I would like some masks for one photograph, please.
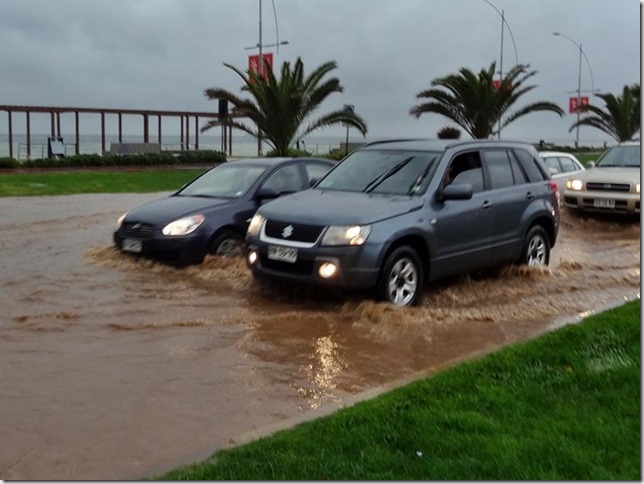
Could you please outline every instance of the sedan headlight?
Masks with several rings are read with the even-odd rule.
[[[202,224],[205,219],[204,215],[198,214],[188,216],[171,222],[162,229],[162,233],[167,236],[180,236],[187,235],[193,232]]]
[[[265,220],[263,216],[256,213],[251,220],[248,227],[247,232],[250,235],[257,238],[259,235],[260,230]]]
[[[579,191],[583,189],[583,183],[581,180],[577,179],[571,179],[566,182],[566,187],[571,190],[575,190]]]
[[[362,226],[356,225],[350,226],[330,226],[326,232],[322,240],[321,245],[326,246],[350,245],[355,246],[363,245],[366,241],[371,231],[371,226],[367,225]]]

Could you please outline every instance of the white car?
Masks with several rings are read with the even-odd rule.
[[[578,173],[585,170],[585,168],[581,162],[573,155],[565,152],[549,151],[544,151],[539,153],[539,154],[545,163],[552,180],[556,182],[560,193],[562,193],[565,188],[567,180]]]
[[[607,150],[597,161],[595,166],[570,178],[566,183],[566,188],[563,194],[564,203],[566,207],[583,211],[639,215],[640,211],[641,148],[639,141],[630,141],[621,143]]]

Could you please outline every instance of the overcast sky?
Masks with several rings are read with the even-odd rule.
[[[0,0],[0,104],[217,111],[217,104],[203,95],[204,88],[218,86],[239,92],[240,79],[222,63],[247,68],[249,47],[259,42],[259,0]],[[344,93],[330,95],[319,114],[352,103],[369,125],[368,139],[396,136],[433,137],[439,128],[453,123],[437,114],[426,114],[417,119],[408,114],[420,91],[428,88],[432,80],[466,67],[477,72],[499,58],[501,43],[501,16],[485,0],[272,0],[262,0],[263,44],[277,42],[273,2],[276,9],[280,41],[290,41],[275,54],[276,64],[301,58],[309,70],[329,60],[337,61],[338,68],[332,72],[344,85]],[[538,71],[532,80],[538,87],[517,104],[545,100],[555,102],[567,111],[568,98],[577,87],[579,50],[571,41],[551,34],[557,30],[581,44],[591,66],[595,89],[618,94],[624,85],[640,81],[641,48],[640,3],[636,0],[490,0],[499,10],[503,10],[511,33],[505,28],[503,68],[505,72],[518,61]],[[537,113],[518,120],[504,131],[503,138],[572,142],[575,133],[567,133],[576,116],[567,114],[563,119],[552,113]],[[582,127],[580,143],[607,139],[600,131]],[[591,90],[589,65],[582,61],[582,90]],[[342,126],[318,131],[319,136],[344,136]],[[35,131],[48,132],[47,119],[35,122]],[[6,115],[0,115],[0,135],[7,132]]]

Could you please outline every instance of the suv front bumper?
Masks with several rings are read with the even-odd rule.
[[[272,279],[335,287],[358,289],[370,288],[376,285],[379,275],[378,252],[376,247],[367,245],[357,247],[338,246],[326,247],[297,248],[297,260],[293,262],[280,261],[269,258],[268,253],[269,244],[248,236],[247,240],[249,247],[249,253],[248,263],[254,274]],[[320,273],[320,268],[326,263],[335,264],[336,270],[331,277],[323,277]]]

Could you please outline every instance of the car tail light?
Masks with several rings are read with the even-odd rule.
[[[560,207],[561,203],[560,202],[560,193],[558,187],[558,186],[555,181],[550,181],[549,184],[550,188],[555,194],[557,202],[557,206]]]

